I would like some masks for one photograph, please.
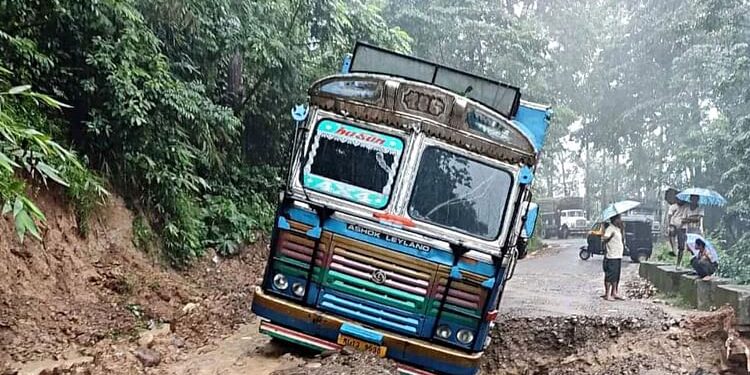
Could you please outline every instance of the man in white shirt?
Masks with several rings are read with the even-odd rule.
[[[673,255],[677,254],[676,250],[678,246],[678,230],[682,223],[681,221],[680,210],[681,206],[679,201],[676,196],[678,192],[676,189],[670,188],[665,193],[665,201],[669,204],[664,226],[671,250]]]
[[[703,208],[699,206],[699,196],[691,194],[689,203],[682,206],[680,210],[680,227],[678,235],[678,242],[680,247],[677,258],[677,266],[681,268],[682,260],[682,256],[684,252],[687,233],[692,233],[702,235],[703,233],[702,227],[704,212]]]
[[[621,263],[624,251],[624,224],[620,216],[618,215],[610,219],[611,223],[605,230],[602,240],[606,249],[605,257],[603,261],[603,268],[605,276],[604,282],[605,284],[605,293],[603,298],[609,301],[616,300],[622,300],[623,298],[619,296],[619,285],[621,270]]]

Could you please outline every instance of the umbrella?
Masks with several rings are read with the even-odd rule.
[[[710,259],[713,262],[718,262],[718,254],[713,244],[702,236],[698,234],[688,233],[687,236],[686,245],[693,254],[694,256],[698,256],[698,251],[696,247],[696,240],[699,239],[703,240]]]
[[[613,203],[606,207],[602,212],[600,216],[599,222],[603,222],[608,220],[615,216],[626,212],[638,207],[641,203],[636,201],[628,200]]]
[[[695,195],[699,196],[699,205],[708,206],[722,206],[727,203],[724,197],[723,197],[718,193],[714,191],[709,189],[699,188],[690,188],[684,190],[678,194],[677,193],[677,198],[684,201],[689,202],[690,196]]]

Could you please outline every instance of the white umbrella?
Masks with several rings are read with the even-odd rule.
[[[615,202],[606,207],[602,212],[600,216],[600,222],[606,221],[617,215],[627,212],[641,205],[641,203],[636,201],[628,200],[623,201]]]

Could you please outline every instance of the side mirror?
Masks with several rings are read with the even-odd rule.
[[[530,203],[526,216],[526,219],[524,225],[525,237],[528,239],[532,237],[534,233],[539,209],[538,205],[534,203]]]

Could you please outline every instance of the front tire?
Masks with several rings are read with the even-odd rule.
[[[581,259],[585,261],[589,259],[591,259],[590,258],[592,254],[586,249],[581,249],[579,253],[580,260]]]

